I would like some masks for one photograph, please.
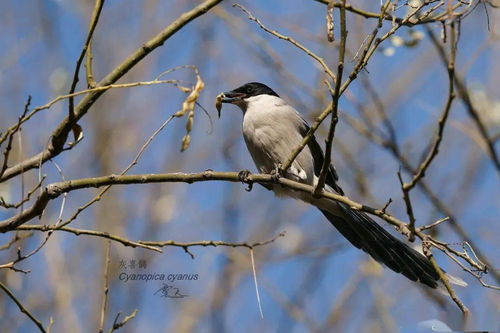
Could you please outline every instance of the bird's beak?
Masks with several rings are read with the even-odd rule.
[[[232,91],[222,93],[222,97],[221,102],[224,103],[231,103],[233,104],[241,100],[246,97],[246,94]]]
[[[215,105],[218,112],[218,117],[220,118],[221,113],[222,103],[226,103],[237,104],[242,101],[246,96],[246,94],[238,92],[231,91],[229,92],[224,92],[220,94],[216,97],[216,101]]]

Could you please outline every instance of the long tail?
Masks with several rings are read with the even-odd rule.
[[[369,254],[377,261],[384,264],[395,272],[402,274],[411,280],[420,282],[432,288],[438,288],[439,276],[427,258],[423,255],[400,241],[389,233],[364,213],[353,210],[343,204],[339,204],[343,217],[335,215],[321,208],[321,211],[342,235],[350,241],[353,245]]]

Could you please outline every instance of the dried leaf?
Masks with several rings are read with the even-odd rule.
[[[218,117],[220,118],[222,105],[222,100],[224,96],[224,93],[219,93],[216,98],[215,105],[216,108],[218,113]]]
[[[74,146],[81,141],[84,137],[83,130],[81,126],[77,124],[74,124],[72,128],[73,135],[74,137],[74,141],[69,143],[68,144],[69,147],[73,147]]]
[[[191,140],[191,139],[189,134],[187,134],[183,137],[182,141],[181,150],[181,152],[184,152],[189,147]]]

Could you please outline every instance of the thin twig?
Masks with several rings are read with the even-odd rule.
[[[406,210],[409,220],[409,228],[411,233],[410,234],[409,241],[414,242],[415,238],[415,225],[416,219],[414,215],[412,204],[411,202],[409,190],[405,190],[405,184],[402,178],[401,171],[400,169],[397,173],[398,179],[400,183],[403,194],[403,199],[405,204]]]
[[[26,255],[22,255],[21,252],[21,248],[18,248],[17,253],[17,258],[14,260],[8,263],[0,265],[0,269],[10,269],[16,272],[20,272],[26,274],[30,272],[30,270],[25,270],[16,268],[15,266],[16,264],[29,258],[39,252],[45,245],[49,239],[51,235],[51,231],[49,233],[38,247],[31,251],[30,253]]]
[[[0,247],[0,251],[6,250],[10,248],[12,245],[21,240],[31,237],[34,234],[31,232],[25,234],[21,234],[21,236],[17,231],[14,236],[5,244],[1,246]]]
[[[25,308],[22,304],[10,290],[1,282],[0,283],[0,287],[16,304],[21,312],[25,313],[30,319],[38,328],[41,332],[46,333],[46,331],[43,326],[41,322],[35,318],[31,312]]]
[[[431,263],[433,267],[438,274],[441,280],[445,286],[451,298],[455,302],[462,312],[465,317],[470,313],[468,309],[458,297],[455,292],[450,283],[448,277],[442,270],[436,262],[434,258],[430,249],[430,246],[424,242],[422,243],[424,253],[427,257]]]
[[[417,229],[418,231],[422,231],[430,229],[444,222],[449,220],[449,217],[445,217],[445,218],[440,219],[428,225],[422,226]]]
[[[31,97],[29,95],[24,107],[23,112],[19,118],[17,123],[12,127],[12,130],[7,130],[0,140],[0,144],[8,138],[7,145],[3,153],[4,157],[2,165],[0,169],[0,180],[8,167],[8,162],[10,154],[12,147],[13,140],[16,133],[21,131],[22,120],[26,115],[28,113],[31,102]]]
[[[179,80],[163,80],[155,79],[150,81],[144,81],[128,83],[117,84],[113,84],[86,89],[69,94],[61,95],[57,97],[45,104],[41,106],[35,108],[28,114],[22,119],[22,123],[27,121],[37,113],[43,110],[48,109],[58,102],[72,97],[110,90],[111,89],[115,89],[130,88],[140,86],[145,86],[161,84],[171,84],[183,92],[189,89],[179,85]],[[6,132],[6,134],[12,132],[11,127]]]
[[[30,230],[47,232],[48,231],[62,231],[74,234],[75,236],[86,235],[93,236],[111,240],[122,244],[122,245],[135,248],[135,247],[139,247],[157,252],[162,253],[162,250],[154,246],[150,246],[136,241],[132,241],[120,236],[114,235],[104,231],[99,231],[57,226],[58,225],[24,225],[18,227],[18,230]]]
[[[272,243],[277,239],[285,236],[285,232],[281,232],[276,236],[271,239],[265,241],[253,243],[241,242],[240,243],[236,242],[214,241],[213,240],[207,241],[186,242],[184,243],[173,241],[139,241],[140,244],[160,247],[171,246],[180,247],[194,259],[194,255],[188,251],[189,247],[198,246],[206,247],[209,246],[215,247],[219,246],[230,247],[245,247],[249,249],[253,249],[253,248],[266,245]]]
[[[336,78],[334,73],[328,66],[324,60],[309,49],[293,39],[293,38],[284,35],[274,30],[268,28],[262,24],[260,20],[253,16],[254,15],[243,6],[239,4],[233,4],[233,7],[237,7],[247,14],[249,20],[253,21],[258,24],[260,28],[266,32],[275,36],[280,39],[285,40],[304,52],[318,62],[322,67],[325,73],[331,78],[333,82],[336,82]]]
[[[345,55],[347,34],[348,34],[346,27],[346,12],[345,10],[346,0],[342,0],[340,10],[340,21],[341,33],[338,54],[337,80],[335,82],[334,94],[332,96],[332,108],[331,121],[327,138],[324,160],[318,180],[317,184],[314,190],[314,195],[317,196],[322,190],[325,184],[327,175],[331,167],[331,157],[333,141],[335,133],[336,126],[338,122],[338,107],[340,95],[340,91],[343,72]]]
[[[72,82],[69,93],[67,94],[71,95],[75,92],[76,86],[79,80],[79,73],[82,62],[86,54],[89,47],[96,27],[104,4],[104,0],[96,0],[95,3],[89,26],[89,29],[86,40],[83,47],[76,64]],[[69,99],[69,117],[71,120],[74,116],[74,99],[72,95]]]
[[[31,189],[24,198],[21,199],[18,203],[12,204],[5,201],[3,197],[0,196],[0,206],[1,206],[8,209],[12,208],[16,209],[18,208],[25,203],[29,201],[31,197],[42,185],[46,177],[46,175],[45,175],[41,177],[41,179],[34,188]]]
[[[18,230],[29,230],[46,232],[47,231],[62,231],[74,234],[77,236],[84,235],[99,237],[120,243],[125,246],[134,247],[132,248],[138,247],[162,253],[161,247],[169,247],[167,246],[179,247],[185,250],[191,247],[201,246],[206,247],[210,246],[215,247],[219,246],[232,247],[243,247],[251,249],[256,247],[268,245],[276,240],[277,238],[286,236],[284,231],[271,239],[264,241],[252,243],[244,242],[230,242],[209,240],[205,241],[185,242],[179,242],[171,240],[165,241],[133,241],[126,238],[108,233],[109,232],[73,228],[69,227],[62,227],[46,225],[24,225],[18,227]],[[193,257],[192,253],[187,253],[189,254]]]
[[[118,319],[121,313],[119,312],[115,318],[113,325],[109,331],[109,333],[111,333],[119,329],[124,326],[127,322],[135,317],[138,311],[136,308],[130,315],[125,317],[123,321],[119,322],[118,323]]]
[[[106,242],[106,252],[104,272],[104,282],[103,297],[101,309],[100,322],[98,332],[101,333],[103,332],[104,323],[106,315],[107,305],[108,301],[109,283],[109,278],[108,278],[110,262],[110,257],[111,241]]]

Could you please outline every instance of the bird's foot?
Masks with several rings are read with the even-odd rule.
[[[277,164],[279,165],[276,165],[275,169],[271,171],[271,178],[273,182],[278,183],[280,178],[282,177],[284,172],[281,164]]]
[[[249,170],[245,169],[246,170],[243,170],[238,173],[238,177],[241,182],[248,185],[248,186],[245,190],[249,192],[250,191],[252,190],[253,186],[253,181],[249,180],[248,177],[251,173]]]

